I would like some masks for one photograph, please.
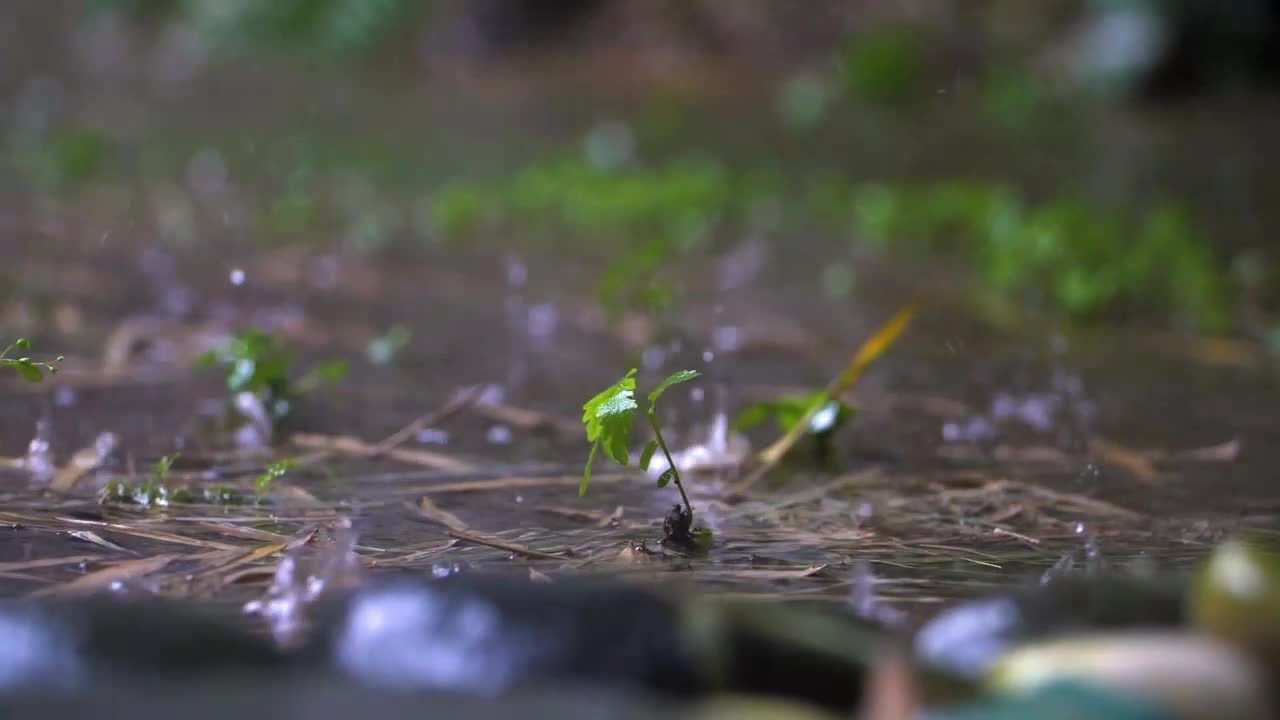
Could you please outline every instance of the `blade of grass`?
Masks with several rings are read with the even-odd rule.
[[[161,571],[171,562],[182,557],[176,554],[163,554],[154,556],[125,561],[80,577],[60,585],[44,588],[33,592],[28,596],[35,598],[59,595],[68,595],[87,594],[108,588],[114,583],[138,578]]]

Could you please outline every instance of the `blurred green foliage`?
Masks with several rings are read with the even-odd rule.
[[[9,353],[15,349],[26,352],[32,348],[29,340],[25,338],[19,338],[9,346],[0,352],[0,368],[10,368],[26,381],[34,383],[42,382],[46,373],[53,375],[58,372],[57,366],[64,359],[60,356],[50,362],[33,360],[25,355],[20,357],[9,357]]]
[[[1228,325],[1229,301],[1225,271],[1184,210],[1170,203],[1155,204],[1140,212],[1127,213],[1099,206],[1080,198],[1062,197],[1040,204],[1031,203],[1009,188],[982,183],[943,182],[912,185],[865,184],[853,188],[851,199],[854,223],[863,238],[883,245],[958,257],[971,263],[990,288],[1008,293],[1043,293],[1050,305],[1079,320],[1097,320],[1121,310],[1171,314],[1176,322],[1207,331],[1221,331]]]
[[[116,12],[136,19],[182,23],[200,34],[216,48],[231,51],[258,48],[341,54],[371,49],[404,27],[408,21],[423,11],[428,4],[418,0],[86,0],[86,8],[93,12]]]
[[[627,228],[633,236],[651,233],[692,242],[704,234],[719,216],[736,205],[732,175],[718,162],[702,159],[686,159],[655,167],[599,168],[582,159],[569,158],[532,165],[508,177],[492,181],[460,182],[447,185],[436,192],[433,204],[436,229],[448,237],[483,230],[519,229],[524,232],[571,233],[583,236]]]
[[[728,224],[751,222],[752,210],[764,203],[781,201],[788,222],[833,230],[851,228],[859,241],[872,243],[889,252],[925,255],[970,264],[988,289],[1012,297],[1040,297],[1049,308],[1076,320],[1094,321],[1132,312],[1207,331],[1225,330],[1231,313],[1227,273],[1185,211],[1172,202],[1160,202],[1128,213],[1067,195],[1036,204],[1006,186],[986,182],[858,183],[838,174],[822,175],[788,188],[778,171],[737,172],[713,161],[680,161],[663,165],[599,169],[584,161],[568,159],[533,165],[503,179],[450,183],[433,196],[434,227],[448,238],[488,234],[540,235],[576,242],[592,239],[594,253],[603,250],[613,262],[600,278],[600,300],[607,307],[670,308],[679,292],[673,276],[663,272]],[[1018,100],[1006,112],[1011,123],[1030,111]]]
[[[248,330],[235,336],[221,346],[200,356],[196,363],[203,367],[220,367],[224,369],[227,392],[232,396],[245,392],[255,394],[276,421],[288,415],[296,399],[324,383],[335,381],[345,376],[348,370],[347,363],[339,361],[326,363],[314,369],[296,380],[291,378],[293,356],[281,338],[256,330]]]
[[[79,126],[69,126],[52,130],[42,134],[17,134],[10,139],[9,155],[14,171],[38,189],[49,191],[70,190],[95,179],[100,175],[113,149],[110,140],[96,130]]]
[[[838,68],[849,89],[864,100],[887,105],[904,101],[919,90],[925,71],[924,46],[919,30],[908,24],[894,24],[852,36],[836,59]]]
[[[606,254],[610,263],[599,278],[598,293],[602,305],[611,311],[632,307],[658,312],[672,308],[679,293],[675,278],[663,272],[685,255],[703,246],[720,222],[746,217],[753,194],[744,192],[741,181],[720,164],[711,160],[687,158],[652,167],[630,166],[601,168],[581,159],[567,158],[533,165],[510,176],[488,181],[454,182],[443,187],[433,196],[432,213],[434,229],[448,239],[481,234],[517,233],[526,240],[531,236],[553,237],[557,242],[574,241],[579,249]]]

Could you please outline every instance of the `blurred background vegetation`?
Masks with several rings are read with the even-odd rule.
[[[1277,3],[1125,0],[960,3],[582,0],[88,0],[79,2],[16,1],[6,4],[0,76],[5,98],[6,213],[74,216],[92,239],[126,219],[166,244],[326,245],[358,254],[414,247],[484,253],[503,248],[588,258],[604,265],[596,291],[605,307],[667,310],[680,301],[682,280],[666,270],[758,235],[784,249],[821,246],[813,273],[830,296],[851,293],[868,258],[886,258],[959,276],[994,314],[1027,310],[1070,323],[1117,323],[1247,337],[1280,349],[1280,280],[1273,241],[1272,82],[1276,68]]]

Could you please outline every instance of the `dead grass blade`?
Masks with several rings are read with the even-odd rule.
[[[568,506],[560,506],[544,505],[536,508],[537,511],[562,517],[591,523],[600,528],[609,527],[620,523],[624,515],[625,510],[623,506],[619,505],[610,513],[606,513],[583,508],[579,508]]]
[[[381,449],[379,445],[370,444],[358,438],[347,436],[335,436],[300,433],[291,436],[291,442],[300,447],[367,458],[383,456],[402,462],[448,471],[470,472],[477,469],[470,464],[443,454],[425,450],[392,448]]]
[[[400,430],[373,446],[374,455],[380,455],[391,451],[421,431],[442,423],[475,403],[483,388],[479,384],[463,388],[454,394],[445,405],[414,420]]]
[[[75,530],[68,533],[70,536],[83,541],[90,542],[109,549],[133,555],[140,554],[103,538],[95,532],[87,530]]]
[[[794,427],[771,445],[757,455],[758,464],[743,480],[729,490],[732,495],[742,495],[787,454],[807,431],[814,415],[830,401],[841,397],[853,388],[871,364],[891,348],[909,326],[917,311],[918,304],[914,302],[903,307],[886,323],[862,343],[844,369],[830,382],[817,402],[811,405]]]
[[[104,453],[100,452],[100,445],[109,452],[115,445],[114,435],[104,434],[93,444],[76,451],[66,466],[57,472],[50,485],[51,490],[60,494],[65,494],[71,491],[79,480],[100,467],[105,459]]]
[[[101,560],[102,556],[77,555],[55,558],[44,558],[31,560],[0,563],[0,572],[20,572],[30,570],[93,562]]]
[[[183,557],[176,554],[163,554],[154,556],[125,561],[83,576],[69,582],[32,592],[28,597],[37,598],[42,597],[89,594],[109,587],[114,583],[146,576],[161,571],[170,563]]]
[[[450,529],[447,534],[456,539],[509,552],[516,555],[531,559],[558,560],[568,559],[562,555],[544,552],[532,549],[522,545],[507,542],[492,536],[482,535],[473,532]]]
[[[60,522],[76,525],[89,525],[97,528],[101,531],[119,533],[157,541],[215,550],[238,550],[237,546],[204,539],[192,538],[161,531],[146,529],[118,523],[58,516],[54,519]]]
[[[476,480],[449,482],[431,486],[418,486],[408,491],[435,494],[485,491],[507,489],[521,489],[545,487],[570,487],[577,488],[581,483],[581,475],[565,475],[561,476],[533,477],[514,477],[492,478]],[[635,477],[635,475],[601,473],[592,477],[592,484],[616,482]]]
[[[487,419],[503,423],[526,432],[548,430],[564,436],[575,438],[582,433],[581,423],[573,419],[554,415],[533,410],[504,404],[484,402],[476,402],[470,408],[471,412]]]
[[[261,546],[245,552],[237,554],[227,560],[217,562],[206,568],[191,574],[190,580],[197,580],[218,575],[226,575],[238,568],[261,560],[288,549],[290,543],[284,542],[279,542]]]
[[[464,532],[468,531],[468,525],[457,516],[436,506],[430,498],[425,496],[420,499],[416,509],[425,518],[438,523],[452,530],[458,530]]]
[[[1123,468],[1135,478],[1144,483],[1151,484],[1155,483],[1158,477],[1158,473],[1155,463],[1160,454],[1144,452],[1125,447],[1116,443],[1100,438],[1094,438],[1090,443],[1090,451],[1099,461]]]

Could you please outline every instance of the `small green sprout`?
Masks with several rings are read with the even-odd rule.
[[[53,362],[37,361],[25,356],[16,358],[7,357],[11,350],[29,351],[31,347],[30,341],[25,338],[19,338],[0,353],[0,367],[8,367],[18,373],[23,379],[33,383],[43,382],[45,371],[51,375],[56,374],[58,370],[57,365],[63,361],[64,357],[58,356]]]
[[[637,369],[632,369],[624,377],[589,400],[584,406],[583,422],[592,448],[587,461],[579,491],[580,496],[585,495],[590,483],[594,461],[601,447],[610,459],[624,467],[630,463],[628,447],[634,423],[634,413],[640,408],[635,398],[636,387],[635,376]],[[661,449],[668,463],[668,469],[662,473],[657,482],[659,488],[675,483],[685,507],[678,535],[687,535],[693,519],[693,510],[678,470],[663,436],[656,415],[656,403],[669,387],[697,378],[701,374],[693,370],[683,370],[670,375],[648,395],[649,407],[644,413],[656,437],[646,445],[639,459],[640,469],[647,470],[654,455]]]
[[[264,473],[260,474],[255,480],[255,487],[258,497],[259,504],[263,501],[269,492],[274,481],[284,476],[294,468],[297,463],[291,459],[284,459],[267,466]]]
[[[809,394],[788,395],[773,401],[763,401],[752,404],[741,411],[733,423],[733,430],[738,431],[749,429],[772,419],[780,432],[785,433],[790,431],[803,419],[810,408],[826,398],[825,390]],[[841,400],[829,399],[809,418],[808,433],[819,437],[828,436],[843,426],[855,416],[855,410]]]
[[[148,507],[157,506],[164,507],[172,503],[189,501],[189,493],[181,490],[172,493],[168,485],[172,465],[180,455],[176,453],[161,458],[153,465],[150,473],[140,485],[132,487],[122,479],[113,480],[103,489],[102,500],[131,503]]]
[[[290,380],[292,355],[279,337],[256,330],[249,330],[235,336],[222,346],[201,355],[196,363],[203,367],[223,366],[226,371],[225,381],[228,392],[233,395],[248,391],[258,396],[276,421],[284,417],[290,412],[293,400],[325,383],[342,378],[349,369],[346,362],[332,362],[321,365],[297,380]]]

